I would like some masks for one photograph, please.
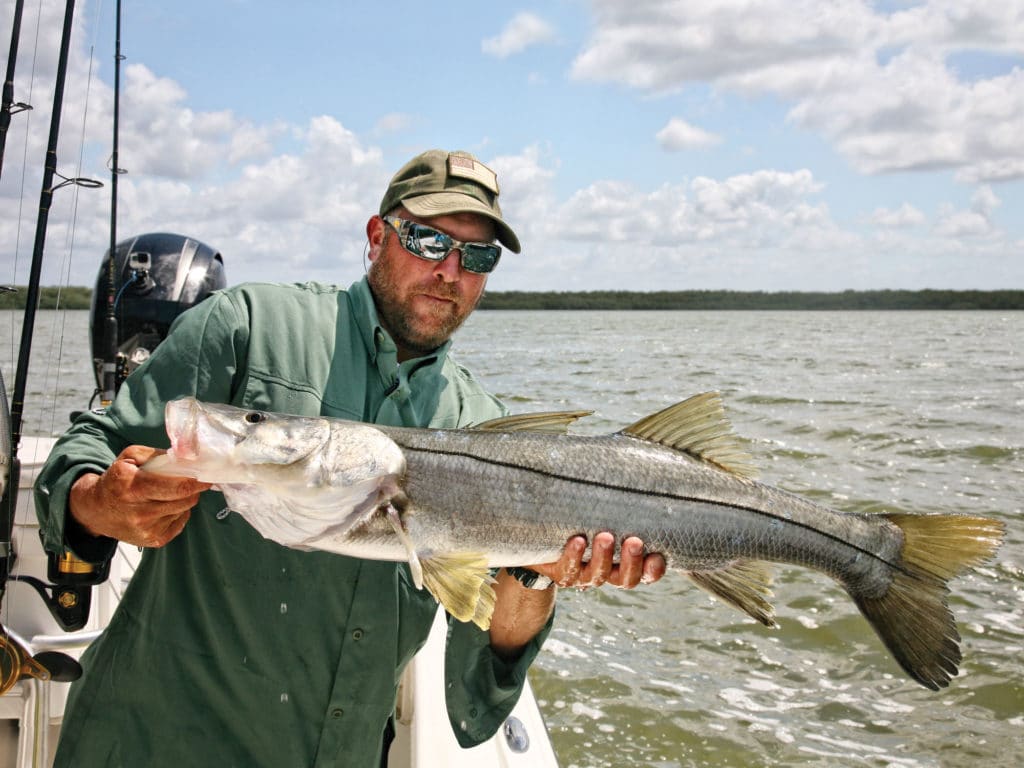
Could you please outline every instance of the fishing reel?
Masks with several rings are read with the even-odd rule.
[[[0,696],[6,693],[19,681],[26,678],[34,678],[42,681],[71,682],[81,677],[82,669],[78,661],[64,653],[53,651],[45,651],[32,655],[18,637],[0,624]]]
[[[31,587],[41,598],[55,620],[65,632],[75,631],[83,628],[87,624],[91,606],[92,586],[105,580],[109,571],[109,564],[98,567],[77,559],[69,551],[61,554],[47,553],[49,584],[37,578],[22,574],[12,578]]]
[[[10,528],[6,527],[0,539],[0,597],[4,595],[6,580],[11,579],[28,585],[40,596],[53,617],[64,631],[74,631],[83,628],[88,620],[91,603],[91,586],[105,581],[109,574],[109,562],[97,565],[80,560],[68,551],[57,553],[47,552],[47,572],[48,584],[37,578],[23,574],[12,575],[16,557],[11,541]],[[0,519],[13,522],[17,490],[20,478],[20,460],[11,456],[0,506]],[[3,629],[0,625],[0,642],[3,642]]]

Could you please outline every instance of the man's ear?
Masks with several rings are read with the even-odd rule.
[[[368,244],[369,245],[367,258],[372,262],[379,256],[385,240],[386,230],[387,225],[380,216],[374,215],[368,221],[366,225],[366,232]]]

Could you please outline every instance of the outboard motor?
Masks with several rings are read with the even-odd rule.
[[[113,301],[117,330],[116,388],[136,368],[144,362],[156,346],[165,338],[172,323],[177,316],[206,297],[215,290],[226,287],[223,259],[219,252],[199,241],[182,235],[165,233],[150,233],[127,239],[117,244],[115,251],[114,286],[109,285],[110,251],[101,264],[91,304],[90,337],[97,387],[103,389],[104,358],[110,346],[106,321],[109,301]]]
[[[106,253],[100,268],[91,304],[90,339],[98,394],[104,389],[104,371],[116,340],[115,391],[133,370],[143,363],[158,344],[163,341],[176,317],[226,284],[222,255],[212,248],[194,239],[176,234],[154,233],[141,235],[117,243],[114,255],[114,286],[110,287],[110,252]],[[80,629],[87,623],[91,602],[91,586],[105,581],[109,573],[110,562],[97,565],[83,561],[66,549],[60,552],[47,552],[49,586],[35,578],[22,576],[40,595],[61,627],[67,631]],[[108,308],[112,302],[116,324],[110,322]]]

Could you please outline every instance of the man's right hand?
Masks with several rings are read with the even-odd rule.
[[[189,520],[191,510],[197,503],[201,492],[210,488],[211,484],[188,478],[172,477],[139,471],[140,467],[161,451],[147,446],[133,445],[124,449],[102,475],[91,473],[80,476],[72,486],[69,501],[70,514],[92,536],[105,536],[143,547],[162,547],[178,535]]]

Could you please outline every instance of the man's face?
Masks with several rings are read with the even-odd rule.
[[[397,344],[399,360],[424,355],[447,341],[478,304],[484,290],[487,276],[461,268],[459,251],[452,251],[442,262],[432,262],[418,257],[406,250],[392,227],[376,216],[368,222],[367,231],[370,244],[369,257],[371,261],[368,277],[381,322]],[[437,229],[462,242],[491,242],[494,238],[494,226],[488,218],[476,214],[460,213],[421,219],[400,208],[396,215]]]

